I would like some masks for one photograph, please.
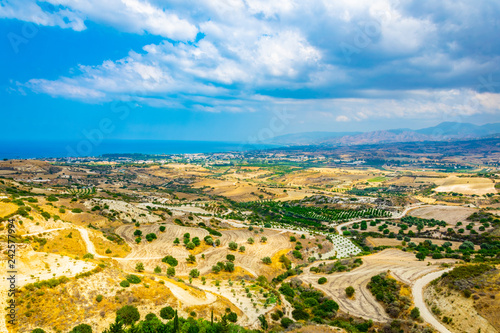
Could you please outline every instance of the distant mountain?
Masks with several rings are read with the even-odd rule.
[[[472,139],[495,136],[500,133],[500,123],[496,123],[481,125],[476,125],[468,123],[444,122],[436,126],[417,130],[405,129],[397,129],[366,132],[311,132],[291,134],[276,137],[269,141],[273,144],[286,145],[352,145],[381,143],[402,142],[433,141],[443,141],[465,139]]]
[[[290,134],[279,136],[272,139],[272,144],[285,145],[307,145],[315,142],[319,142],[330,139],[335,138],[339,138],[352,135],[362,134],[362,132],[306,132],[300,133]]]

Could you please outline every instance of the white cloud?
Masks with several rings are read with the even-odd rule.
[[[337,116],[336,119],[337,122],[346,122],[350,120],[347,116],[343,115],[339,115],[341,116]]]
[[[449,2],[424,6],[418,2],[389,0],[330,1],[326,0],[297,1],[231,0],[170,1],[154,0],[49,0],[42,2],[31,0],[4,0],[0,6],[0,16],[79,31],[85,29],[85,21],[92,21],[124,31],[140,34],[147,33],[169,38],[157,44],[150,44],[122,59],[107,60],[96,66],[80,66],[79,71],[52,81],[36,78],[24,85],[39,93],[78,99],[88,102],[132,98],[142,103],[160,107],[185,107],[208,112],[268,109],[283,104],[299,106],[305,112],[332,113],[331,121],[360,121],[373,118],[435,117],[441,114],[467,115],[481,113],[498,113],[497,95],[475,94],[479,74],[495,71],[499,60],[491,35],[493,30],[479,20],[477,5],[461,0],[459,11]],[[480,36],[474,26],[484,24],[485,40],[492,45],[479,46],[467,54],[472,39],[467,35]],[[358,49],[347,62],[340,47],[342,43],[352,44]],[[358,44],[361,33],[367,41],[363,47]],[[205,36],[201,39],[194,41],[199,31]],[[496,6],[491,6],[492,17],[496,12]],[[53,8],[45,8],[48,2]]]
[[[47,0],[42,4],[35,0],[5,0],[0,6],[0,18],[14,18],[42,25],[53,26],[58,26],[62,28],[70,28],[76,31],[87,29],[83,21],[88,20],[114,27],[122,31],[142,34],[146,32],[176,40],[194,40],[198,32],[197,27],[185,19],[180,18],[176,13],[155,6],[144,0],[88,0],[84,1],[76,0]]]

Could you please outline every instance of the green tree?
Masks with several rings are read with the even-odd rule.
[[[140,263],[137,263],[135,269],[137,270],[135,271],[141,272],[145,270],[144,265],[142,262],[138,262]]]
[[[180,243],[180,242],[179,238],[176,238],[173,243],[175,245],[179,245]]]
[[[318,284],[325,284],[327,281],[328,280],[324,277],[322,277],[318,279]]]
[[[416,320],[416,319],[420,318],[420,312],[418,307],[414,307],[411,311],[410,315],[412,319]]]
[[[158,274],[162,272],[161,267],[157,266],[156,266],[154,270],[154,273]]]
[[[92,329],[90,325],[86,324],[81,324],[76,326],[75,326],[72,331],[68,332],[71,333],[92,333]]]
[[[347,287],[345,290],[346,294],[348,297],[352,297],[354,295],[355,291],[355,289],[351,286]]]
[[[262,238],[261,236],[260,242],[262,243],[266,243],[267,241],[267,237],[263,236]]]
[[[189,274],[190,277],[195,278],[199,277],[200,273],[197,269],[192,269]]]
[[[272,262],[271,258],[269,257],[265,257],[261,259],[264,264],[270,265]]]
[[[186,259],[186,260],[188,263],[192,263],[196,262],[196,259],[194,255],[189,255]]]
[[[164,319],[168,320],[172,319],[175,315],[175,312],[173,308],[169,306],[165,307],[160,310],[160,317]]]
[[[175,276],[175,268],[173,267],[169,267],[167,270],[167,275],[172,277]]]
[[[126,305],[116,311],[117,318],[122,321],[125,325],[130,325],[139,320],[140,319],[140,315],[138,309],[135,307],[130,305]]]
[[[233,241],[234,242],[230,242],[228,246],[230,250],[234,250],[233,251],[238,249],[238,245],[237,243]]]
[[[254,244],[255,240],[254,242],[254,239],[251,237],[247,239],[247,242],[250,244]]]
[[[260,322],[261,326],[261,327],[263,330],[267,330],[268,328],[268,324],[265,316],[264,315],[260,315],[258,318]]]
[[[178,333],[179,331],[179,321],[177,311],[176,309],[173,322],[174,328],[174,333]]]
[[[229,255],[226,255],[226,259],[231,262],[234,262],[235,258],[235,256],[231,254],[227,254]]]
[[[161,231],[159,232],[163,232],[167,229],[166,228],[165,226],[160,226],[159,230]]]
[[[234,263],[230,262],[227,262],[225,265],[225,270],[229,272],[233,272],[235,270],[235,266]]]

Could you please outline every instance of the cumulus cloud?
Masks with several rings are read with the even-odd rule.
[[[483,0],[475,3],[466,0],[431,3],[415,1],[377,0],[340,1],[316,0],[306,1],[283,0],[272,2],[260,0],[208,0],[173,2],[157,0],[111,0],[107,1],[49,0],[42,2],[31,0],[6,0],[0,6],[0,17],[12,18],[79,31],[84,29],[87,20],[114,27],[122,31],[141,34],[146,33],[166,37],[164,41],[144,46],[142,50],[132,50],[127,58],[107,60],[96,66],[81,65],[78,72],[52,81],[35,77],[24,85],[36,92],[88,101],[134,98],[142,103],[160,107],[167,105],[211,112],[267,109],[266,105],[293,104],[300,106],[303,112],[316,111],[335,113],[331,121],[356,121],[377,117],[437,116],[444,113],[467,115],[481,113],[498,113],[497,89],[485,91],[477,81],[484,75],[497,75],[500,49],[494,24],[500,14],[500,3]]]
[[[56,26],[63,28],[68,28],[78,31],[86,29],[84,21],[89,20],[114,27],[122,31],[142,34],[146,32],[176,40],[193,40],[198,32],[197,27],[185,19],[181,19],[177,14],[172,11],[155,6],[144,0],[109,0],[105,1],[91,0],[84,1],[74,0],[47,0],[43,2],[32,0],[5,0],[0,6],[0,18],[15,18],[20,20],[32,22],[39,25]]]

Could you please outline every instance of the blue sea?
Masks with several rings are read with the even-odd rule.
[[[277,147],[269,145],[244,143],[205,141],[183,141],[161,140],[107,140],[99,141],[82,140],[78,141],[0,141],[0,159],[58,158],[73,157],[101,156],[105,154],[175,154],[198,153],[239,152]]]

